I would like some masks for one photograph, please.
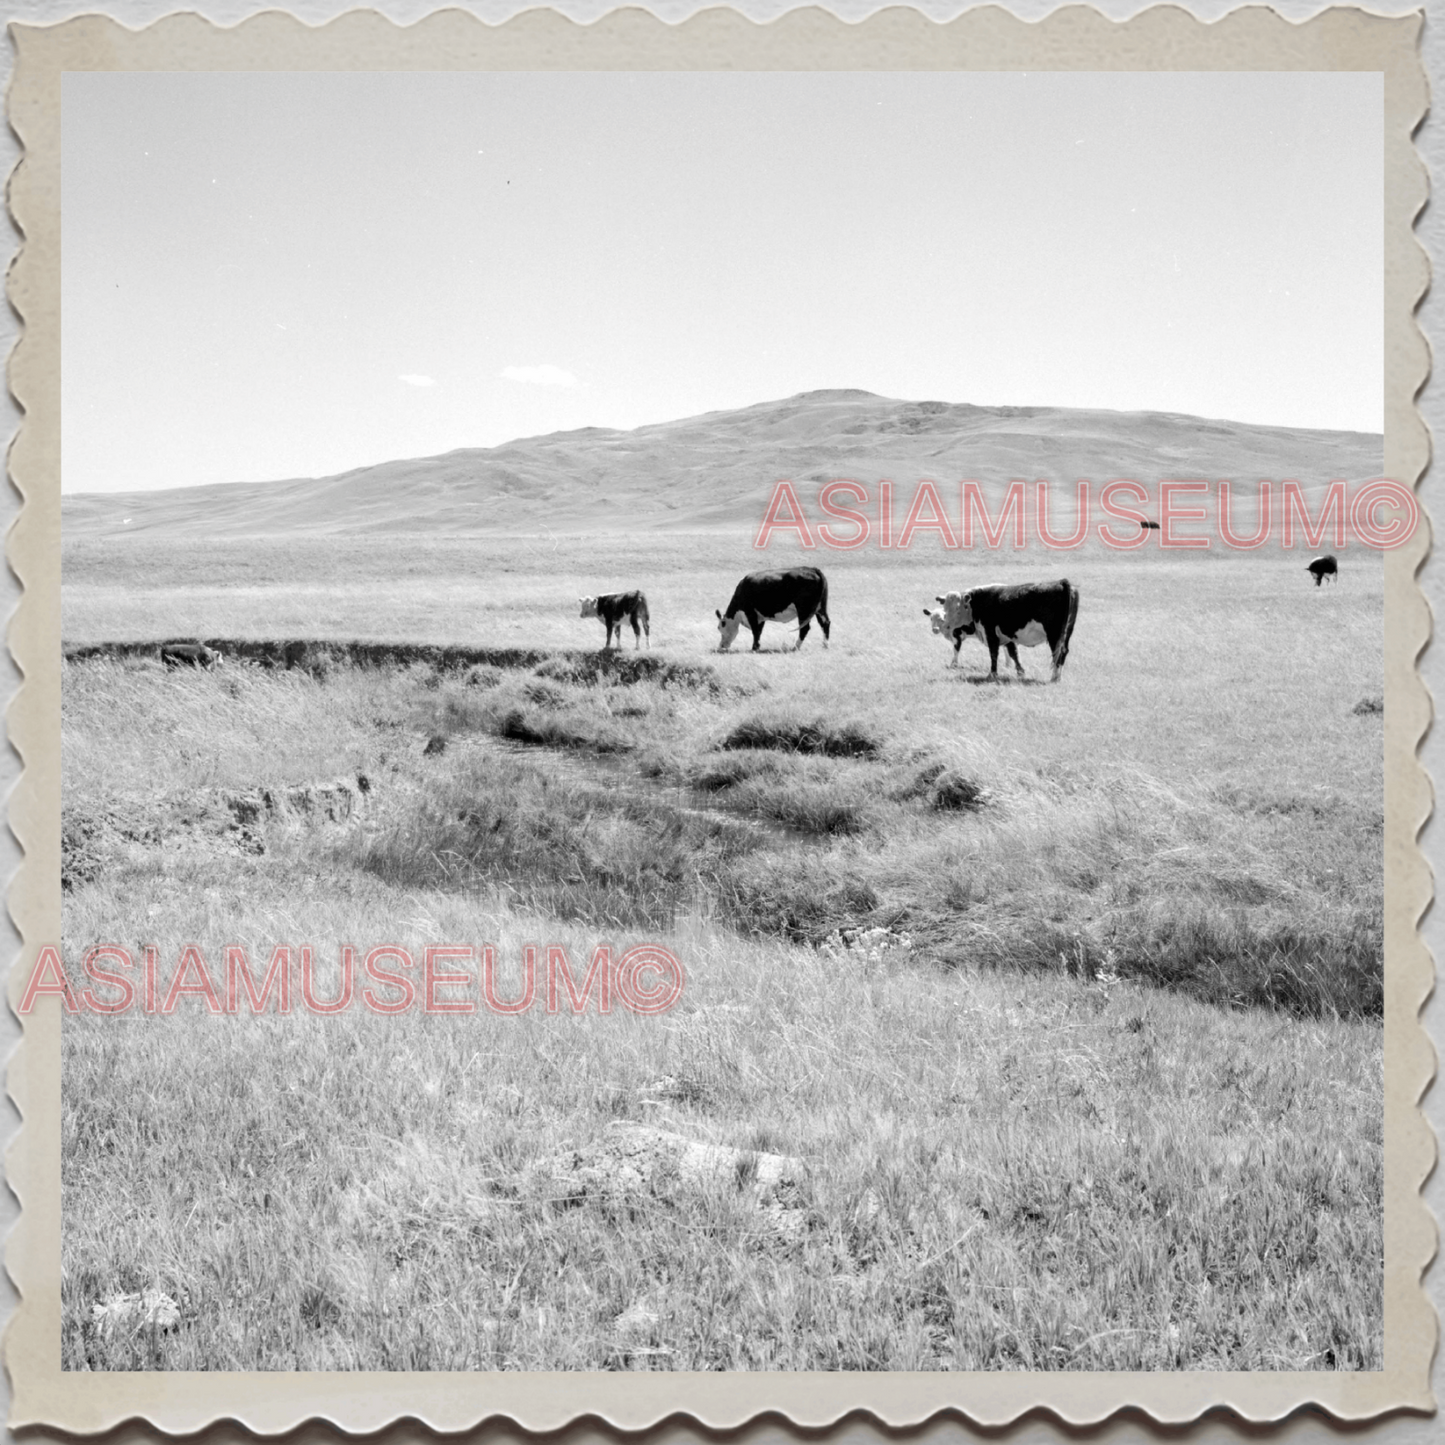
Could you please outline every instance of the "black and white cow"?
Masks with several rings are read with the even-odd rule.
[[[941,607],[922,609],[932,620],[933,632],[953,638],[954,654],[951,665],[955,667],[964,635],[978,636],[987,644],[990,655],[990,677],[997,677],[999,643],[1003,644],[1021,679],[1025,674],[1018,657],[1017,646],[1049,645],[1053,663],[1052,680],[1057,681],[1067,656],[1078,608],[1079,590],[1064,578],[1056,582],[985,586],[936,597]]]
[[[1312,560],[1307,566],[1307,570],[1313,577],[1317,588],[1321,585],[1326,576],[1337,582],[1338,574],[1338,566],[1336,557],[1332,554],[1326,554]]]
[[[830,620],[827,609],[828,587],[824,573],[816,567],[800,567],[777,571],[764,571],[748,574],[737,585],[726,610],[717,612],[721,651],[727,651],[736,637],[742,622],[746,620],[753,637],[753,651],[759,651],[763,627],[766,621],[786,622],[796,620],[799,624],[797,648],[801,648],[815,617],[823,633],[825,649],[830,635]]]
[[[635,636],[635,649],[640,648],[642,632],[646,632],[650,649],[650,617],[646,599],[640,589],[626,592],[580,598],[580,617],[599,617],[607,629],[604,651],[611,646],[614,628],[620,648],[623,621],[629,621]]]
[[[169,669],[181,666],[212,668],[221,658],[221,654],[200,642],[173,642],[160,645],[160,659],[164,666]]]

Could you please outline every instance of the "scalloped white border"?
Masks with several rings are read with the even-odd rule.
[[[1417,483],[1428,460],[1428,437],[1412,400],[1428,372],[1428,352],[1413,315],[1429,272],[1410,225],[1425,199],[1425,174],[1409,139],[1425,108],[1424,75],[1417,57],[1419,19],[1336,9],[1299,24],[1256,6],[1205,25],[1177,7],[1157,7],[1122,25],[1077,5],[1030,24],[989,6],[940,25],[902,8],[849,24],[819,10],[792,11],[762,27],[728,10],[707,10],[676,26],[637,10],[616,11],[582,27],[551,11],[529,11],[495,27],[454,9],[402,29],[374,12],[352,12],[317,30],[275,11],[222,30],[198,15],[178,15],[136,32],[94,15],[46,28],[11,27],[18,59],[9,112],[26,154],[11,182],[11,210],[25,238],[8,289],[25,331],[10,361],[10,387],[27,414],[9,461],[24,503],[7,551],[26,592],[10,627],[10,648],[26,679],[9,715],[11,737],[26,766],[11,801],[11,825],[27,853],[9,900],[26,945],[11,976],[11,1002],[40,942],[59,937],[59,72],[65,68],[698,68],[874,68],[935,68],[957,62],[973,68],[1380,69],[1386,73],[1386,475]],[[1309,1403],[1344,1421],[1433,1407],[1428,1378],[1437,1322],[1417,1282],[1434,1249],[1434,1225],[1417,1192],[1434,1159],[1434,1142],[1415,1104],[1433,1074],[1433,1050],[1417,1018],[1433,973],[1415,924],[1430,898],[1430,875],[1414,840],[1430,809],[1429,782],[1414,756],[1431,708],[1414,666],[1431,624],[1415,575],[1429,547],[1425,528],[1386,562],[1387,1051],[1386,1370],[1377,1374],[597,1375],[586,1374],[90,1375],[59,1371],[59,1009],[38,1008],[25,1022],[25,1041],[10,1062],[9,1089],[25,1121],[6,1163],[25,1212],[9,1242],[6,1262],[23,1298],[4,1341],[13,1390],[11,1425],[47,1424],[87,1434],[139,1416],[168,1431],[189,1431],[225,1417],[270,1434],[318,1417],[357,1432],[409,1417],[448,1431],[502,1418],[539,1431],[590,1418],[632,1430],[678,1416],[726,1429],[773,1411],[806,1428],[861,1414],[895,1428],[948,1412],[995,1427],[1038,1409],[1078,1425],[1133,1407],[1161,1422],[1187,1421],[1221,1405],[1252,1421],[1276,1420]]]

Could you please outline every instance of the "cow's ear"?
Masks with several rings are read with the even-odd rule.
[[[925,607],[921,610],[925,616],[932,616],[932,612],[930,608]]]
[[[715,614],[719,622],[723,621],[722,615],[720,611],[715,609]]]
[[[941,595],[936,595],[936,601],[941,604],[946,604],[947,600],[945,596]]]

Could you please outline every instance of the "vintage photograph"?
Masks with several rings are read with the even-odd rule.
[[[60,1360],[63,1371],[1380,1372],[1384,1367],[1385,567],[1420,515],[1385,461],[1384,112],[1379,72],[67,72],[63,78],[61,224],[61,925],[20,1006],[61,1006]]]

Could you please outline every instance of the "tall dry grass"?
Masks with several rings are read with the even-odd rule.
[[[1381,762],[1378,716],[1355,705],[1379,694],[1379,590],[1356,567],[1334,593],[1296,595],[1293,566],[1069,563],[1085,597],[1068,667],[1055,687],[977,684],[984,655],[966,648],[961,672],[900,602],[959,578],[965,560],[830,563],[833,648],[709,657],[711,598],[745,567],[707,541],[648,586],[659,656],[712,666],[717,684],[651,676],[626,684],[558,656],[529,670],[404,668],[166,673],[155,663],[90,661],[64,670],[63,791],[72,862],[62,944],[72,966],[91,942],[201,948],[217,973],[226,944],[244,944],[257,971],[283,941],[334,962],[343,944],[494,943],[512,991],[524,943],[564,943],[579,974],[597,943],[667,942],[688,969],[683,1001],[669,1017],[524,1014],[213,1017],[193,998],[171,1015],[67,1018],[63,1070],[63,1358],[67,1368],[1380,1368],[1382,1343]],[[541,1161],[592,1146],[619,1119],[802,1160],[794,1231],[780,1236],[734,1188],[559,1201],[526,1187]],[[204,635],[379,635],[411,625],[396,588],[424,587],[399,547],[397,578],[334,624],[321,612],[331,560],[307,553],[319,591],[296,585],[283,555],[254,594],[242,568],[138,598],[130,626]],[[458,630],[420,638],[459,643],[484,610],[494,633],[575,645],[570,576],[511,558],[459,547],[434,554]],[[241,833],[227,796],[360,775],[371,787],[344,825],[278,814]],[[175,1330],[107,1340],[92,1325],[94,1304],[145,1287],[166,1290],[181,1306]],[[830,943],[842,928],[884,930],[877,948]],[[869,741],[846,756],[796,740],[831,735]],[[100,572],[71,595],[73,617],[111,584]]]

